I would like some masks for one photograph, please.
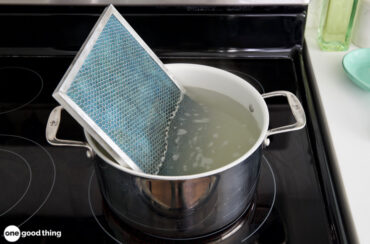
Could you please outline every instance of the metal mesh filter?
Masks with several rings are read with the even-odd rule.
[[[182,88],[174,82],[164,69],[163,65],[113,7],[111,5],[103,14],[82,50],[61,82],[54,94],[55,97],[106,150],[121,164],[127,163],[130,167],[136,169],[137,165],[143,172],[154,174],[158,172],[167,148],[167,136],[170,123],[176,112],[178,105],[182,98]]]

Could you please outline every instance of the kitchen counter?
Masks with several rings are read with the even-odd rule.
[[[370,92],[365,91],[356,86],[346,75],[342,67],[342,58],[348,52],[324,52],[319,49],[316,39],[316,29],[307,29],[306,34],[306,41],[315,79],[315,87],[321,107],[324,126],[326,129],[332,161],[333,161],[337,180],[339,182],[345,207],[347,210],[348,218],[359,243],[370,243],[370,175]],[[353,44],[349,50],[357,49]]]

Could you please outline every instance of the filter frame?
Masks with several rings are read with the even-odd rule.
[[[113,5],[109,5],[104,11],[93,28],[68,69],[55,90],[52,95],[79,124],[88,131],[91,136],[123,167],[128,167],[139,172],[143,172],[132,159],[107,135],[84,110],[69,97],[67,93],[75,78],[98,39],[104,28],[111,17],[113,15],[149,55],[168,76],[183,94],[186,90],[177,82],[164,65],[155,54],[114,7]]]

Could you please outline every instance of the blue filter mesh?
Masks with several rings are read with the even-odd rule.
[[[175,113],[182,96],[181,90],[176,85],[122,24],[112,15],[103,29],[99,37],[67,91],[67,95],[119,146],[121,150],[127,154],[144,172],[154,174],[158,172],[167,147],[167,135],[169,124]]]

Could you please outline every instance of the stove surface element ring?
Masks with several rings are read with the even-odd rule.
[[[0,67],[0,115],[14,111],[20,109],[34,101],[40,94],[43,88],[43,80],[41,76],[35,71],[29,68],[12,66],[6,67]]]
[[[8,213],[20,203],[28,191],[30,187],[32,179],[32,171],[30,165],[25,158],[17,153],[7,150],[0,148],[0,157],[2,165],[6,164],[5,169],[0,171],[0,185],[5,185],[9,186],[3,189],[2,195],[4,196],[3,201],[1,201],[1,205],[5,203],[7,203],[11,206],[5,206],[4,211],[1,206],[0,211],[0,217],[1,217]],[[22,173],[23,170],[19,168],[19,163],[23,163],[26,167],[26,173]],[[15,191],[20,190],[22,191],[18,194]],[[23,177],[27,175],[29,177]],[[23,184],[26,187],[22,187]],[[28,180],[24,180],[28,178]]]

